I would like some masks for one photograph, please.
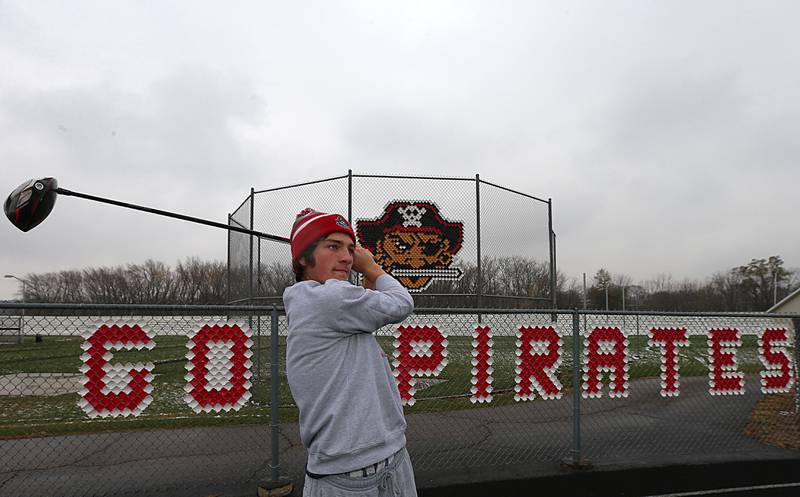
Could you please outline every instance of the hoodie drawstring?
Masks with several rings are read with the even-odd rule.
[[[379,487],[378,485],[379,493],[379,497],[400,497],[400,489],[397,487],[395,479],[393,476],[393,471],[384,471],[380,478]]]

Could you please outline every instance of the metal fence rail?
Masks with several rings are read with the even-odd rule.
[[[407,371],[411,379],[397,382],[406,404],[408,446],[417,472],[455,472],[484,467],[591,462],[596,465],[665,463],[689,457],[761,457],[765,452],[780,457],[799,454],[796,315],[747,314],[613,313],[559,310],[436,309],[419,309],[401,325],[382,328],[376,336],[396,371]],[[198,492],[248,485],[283,474],[300,478],[305,457],[297,428],[297,413],[284,376],[286,321],[281,307],[229,306],[0,305],[2,319],[25,317],[23,340],[0,344],[0,496],[47,495],[162,495],[176,489],[196,488]],[[139,409],[132,400],[130,412],[102,413],[102,403],[85,403],[91,375],[103,370],[107,384],[98,396],[110,402],[137,391],[123,371],[151,369],[149,403]],[[249,396],[219,400],[229,408],[198,410],[197,399],[237,384],[233,365],[237,353],[246,354]],[[153,342],[137,348],[134,335],[107,336],[106,348],[97,353],[97,331],[106,322],[140,328]],[[195,370],[202,327],[223,329],[229,334],[209,338],[208,373]],[[403,349],[414,326],[427,326],[427,335]],[[209,382],[197,391],[192,381],[205,373]],[[248,337],[230,330],[236,324]],[[244,349],[235,349],[237,335]]]

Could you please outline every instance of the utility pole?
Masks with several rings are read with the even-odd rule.
[[[626,310],[625,299],[625,293],[626,287],[624,284],[622,287],[622,310],[623,312]]]
[[[773,273],[773,306],[777,304],[777,271],[776,271],[774,272]]]
[[[586,274],[584,271],[583,276],[583,309],[586,310],[587,308],[587,297],[586,278]]]

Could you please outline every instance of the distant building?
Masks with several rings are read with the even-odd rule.
[[[800,288],[798,288],[776,304],[766,311],[772,313],[800,313]]]

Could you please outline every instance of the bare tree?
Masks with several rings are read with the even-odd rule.
[[[249,295],[250,275],[247,267],[232,267],[229,275],[225,263],[188,258],[177,263],[174,269],[159,261],[148,260],[144,263],[27,275],[26,301],[37,302],[183,304],[224,304],[228,281],[232,284],[231,295]],[[637,285],[625,274],[610,272],[604,268],[598,269],[588,293],[591,308],[604,309],[607,289],[610,309],[621,309],[623,287],[628,309],[671,311],[763,311],[772,305],[773,301],[784,297],[800,285],[800,271],[785,269],[780,255],[763,259],[753,259],[747,264],[714,274],[705,281],[687,279],[678,282],[670,274],[660,274]],[[463,275],[460,280],[437,280],[424,293],[414,295],[419,307],[472,307],[478,304],[476,293],[480,284],[483,307],[549,307],[550,283],[549,263],[519,256],[482,258],[480,277],[476,262],[456,260],[453,265],[462,269]],[[296,281],[288,262],[261,263],[254,273],[255,296],[280,298],[285,288]],[[583,290],[578,281],[558,272],[556,293],[560,307],[583,307]],[[524,299],[507,297],[529,297]]]
[[[26,276],[28,282],[26,300],[33,302],[114,303],[171,304],[221,304],[225,302],[226,272],[224,264],[220,262],[206,262],[191,258],[179,263],[174,271],[162,262],[149,260],[142,264],[131,264],[124,266],[91,268],[40,274],[30,274]]]

